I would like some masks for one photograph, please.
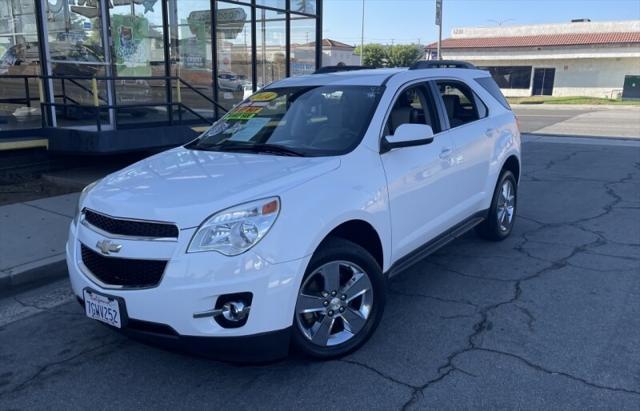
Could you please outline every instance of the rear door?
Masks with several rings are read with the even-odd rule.
[[[451,184],[450,189],[447,194],[453,202],[452,217],[458,222],[470,216],[479,210],[481,204],[487,194],[485,192],[493,145],[499,131],[492,126],[487,107],[470,87],[460,80],[446,79],[432,81],[432,86],[435,90],[436,98],[445,115],[448,129],[442,133],[447,139],[455,141],[455,149],[452,155],[452,161],[456,171],[449,180]]]
[[[389,193],[394,259],[397,260],[425,243],[451,226],[450,211],[454,206],[453,199],[450,195],[451,190],[455,189],[452,157],[455,147],[452,137],[447,133],[440,133],[441,127],[432,93],[427,81],[406,86],[396,97],[385,123],[384,135],[392,135],[397,127],[405,123],[415,123],[431,125],[436,136],[431,144],[394,149],[381,155],[381,160],[386,174]]]

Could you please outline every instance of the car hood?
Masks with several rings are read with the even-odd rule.
[[[88,194],[82,206],[113,216],[140,219],[174,222],[182,229],[198,226],[205,218],[216,212],[243,202],[280,194],[297,185],[338,168],[341,160],[336,157],[299,157],[190,150],[180,147],[148,158],[104,178]]]

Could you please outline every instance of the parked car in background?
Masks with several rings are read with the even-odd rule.
[[[241,76],[234,73],[228,72],[223,72],[218,74],[218,86],[221,90],[226,91],[230,91],[235,92],[244,90],[243,86],[249,82]]]

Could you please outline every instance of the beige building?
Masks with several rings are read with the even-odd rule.
[[[466,27],[453,29],[451,38],[442,40],[442,59],[469,61],[480,67],[490,70],[506,96],[552,95],[557,96],[585,96],[617,98],[624,94],[625,98],[640,98],[640,20],[612,22],[591,22],[587,18],[569,23],[484,28]],[[426,59],[437,58],[437,43],[426,46]]]

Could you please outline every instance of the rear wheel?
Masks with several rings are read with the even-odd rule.
[[[368,340],[380,321],[384,308],[386,296],[386,285],[381,269],[376,261],[365,249],[354,243],[340,238],[332,238],[324,243],[313,256],[303,279],[298,295],[295,313],[293,339],[294,346],[307,355],[324,359],[342,356],[358,348]]]
[[[517,182],[514,175],[511,171],[506,170],[502,172],[495,189],[488,217],[484,222],[477,226],[477,232],[484,238],[494,241],[500,241],[506,238],[510,235],[513,228],[515,217],[517,202]]]

